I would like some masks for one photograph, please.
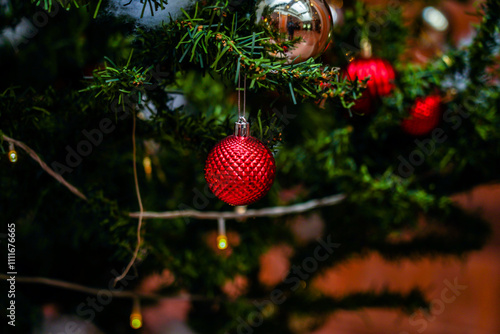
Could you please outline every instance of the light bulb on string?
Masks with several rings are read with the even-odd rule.
[[[17,162],[18,158],[17,152],[15,150],[14,145],[13,143],[9,143],[9,150],[8,157],[9,155],[9,160],[13,163]]]
[[[140,302],[138,298],[134,298],[134,300],[132,312],[130,316],[130,326],[134,329],[138,329],[142,327],[142,316],[140,308]]]
[[[219,235],[217,238],[217,245],[220,250],[224,250],[225,249],[228,247],[227,237],[224,235]]]
[[[146,176],[147,180],[151,180],[152,176],[152,166],[151,159],[149,156],[145,156],[143,160],[144,171],[145,171]]]
[[[219,218],[218,221],[218,230],[217,245],[218,249],[223,250],[227,248],[228,246],[228,242],[226,234],[225,223],[225,222],[224,218]]]

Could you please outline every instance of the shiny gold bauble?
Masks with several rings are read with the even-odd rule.
[[[332,38],[333,22],[329,6],[322,0],[258,0],[256,8],[256,23],[265,29],[269,29],[275,34],[279,36],[278,40],[274,41],[276,43],[293,40],[299,37],[301,38],[295,45],[284,52],[273,54],[275,57],[288,59],[288,63],[299,63],[305,61],[310,58],[315,58],[319,56],[326,50],[330,43]]]

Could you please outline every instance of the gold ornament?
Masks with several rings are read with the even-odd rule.
[[[333,26],[332,16],[329,6],[322,0],[293,0],[289,1],[275,0],[260,0],[257,2],[256,13],[257,18],[256,23],[278,35],[280,39],[274,42],[279,43],[285,41],[289,41],[300,38],[294,46],[287,49],[286,47],[284,53],[277,53],[272,55],[280,58],[288,58],[288,64],[304,62],[310,58],[315,58],[321,55],[327,48],[331,42]]]

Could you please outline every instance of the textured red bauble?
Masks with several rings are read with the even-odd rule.
[[[351,80],[357,79],[360,80],[370,77],[367,83],[367,88],[363,93],[362,98],[358,99],[353,108],[354,111],[360,113],[367,114],[371,113],[374,109],[373,105],[378,97],[389,95],[394,87],[395,72],[391,64],[385,60],[376,58],[360,59],[355,59],[349,64],[345,75]]]
[[[441,116],[441,99],[439,95],[432,95],[427,97],[417,99],[410,112],[410,116],[402,121],[401,125],[403,130],[407,133],[416,136],[426,135],[431,131],[439,124]]]
[[[252,136],[231,135],[219,142],[211,151],[208,156],[205,167],[205,177],[211,191],[220,199],[230,205],[247,205],[257,201],[267,194],[274,181],[276,171],[275,160],[270,150],[261,142]]]

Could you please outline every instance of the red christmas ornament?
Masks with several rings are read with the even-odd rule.
[[[363,58],[354,60],[348,65],[346,74],[351,81],[357,78],[360,80],[370,77],[367,83],[367,88],[363,93],[362,98],[358,99],[352,110],[356,112],[364,114],[369,114],[374,110],[372,105],[375,103],[378,97],[389,95],[394,87],[395,72],[391,64],[386,60],[374,58]]]
[[[276,169],[274,157],[269,149],[257,139],[249,135],[249,124],[245,121],[240,121],[236,123],[235,134],[227,137],[219,142],[210,152],[206,161],[205,170],[205,178],[211,191],[220,199],[230,205],[247,205],[257,201],[267,194],[274,181]]]
[[[104,63],[102,62],[98,62],[100,63],[90,63],[84,66],[82,70],[83,75],[83,79],[88,80],[93,80],[94,78],[93,76],[94,70],[98,70],[101,71],[105,69],[106,67]]]
[[[402,121],[401,125],[403,130],[407,133],[416,136],[425,135],[434,129],[439,123],[441,116],[441,99],[439,95],[433,95],[423,98],[418,98],[415,103],[410,112],[410,116]]]

